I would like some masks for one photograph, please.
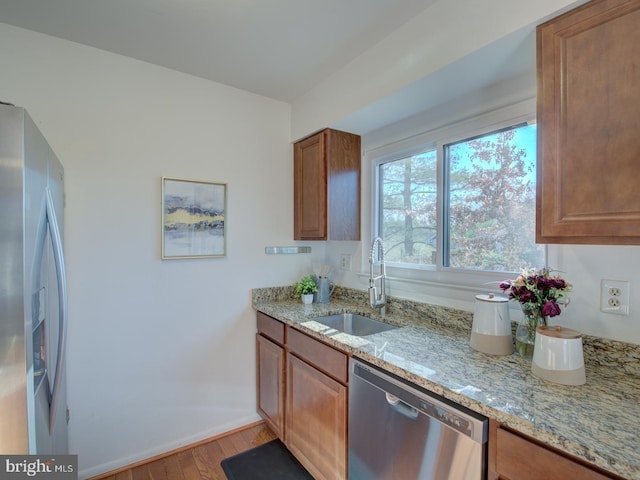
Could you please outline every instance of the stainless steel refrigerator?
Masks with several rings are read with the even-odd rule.
[[[0,103],[0,454],[68,454],[67,437],[68,411],[66,398],[65,347],[67,316],[66,284],[62,244],[64,195],[62,166],[25,109]]]

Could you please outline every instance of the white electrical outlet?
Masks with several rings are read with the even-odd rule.
[[[601,312],[620,315],[629,315],[630,282],[626,281],[608,280],[603,279],[601,282]]]
[[[340,267],[341,269],[351,271],[352,265],[352,256],[348,254],[342,254],[341,256],[340,263]]]

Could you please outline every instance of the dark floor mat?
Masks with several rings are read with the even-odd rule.
[[[274,440],[250,450],[222,460],[221,465],[226,475],[229,480],[313,480],[313,478],[287,449],[280,440]]]

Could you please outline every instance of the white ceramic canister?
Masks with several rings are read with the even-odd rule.
[[[478,351],[488,354],[495,355],[510,355],[514,350],[513,338],[508,306],[508,298],[500,296],[496,296],[491,294],[476,295],[472,330],[470,342],[471,347]]]
[[[581,385],[586,383],[586,378],[581,334],[575,330],[559,326],[539,326],[536,330],[536,335],[534,351],[532,362],[532,373],[539,377],[552,382],[567,385]]]

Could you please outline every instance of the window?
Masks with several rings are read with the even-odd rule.
[[[483,133],[472,137],[459,135],[457,140],[446,143],[440,140],[409,155],[391,156],[377,161],[377,234],[384,240],[386,261],[392,265],[415,269],[515,272],[523,268],[545,264],[544,246],[535,244],[535,188],[536,126],[523,123]]]
[[[544,264],[544,249],[535,245],[535,215],[536,191],[535,187],[536,125],[521,125],[444,146],[443,155],[445,166],[444,197],[444,248],[443,265],[449,267],[493,271],[518,271],[525,267]]]
[[[435,149],[419,154],[381,164],[379,174],[381,190],[381,204],[380,229],[385,247],[385,261],[419,265],[435,265],[437,229],[437,154]]]

